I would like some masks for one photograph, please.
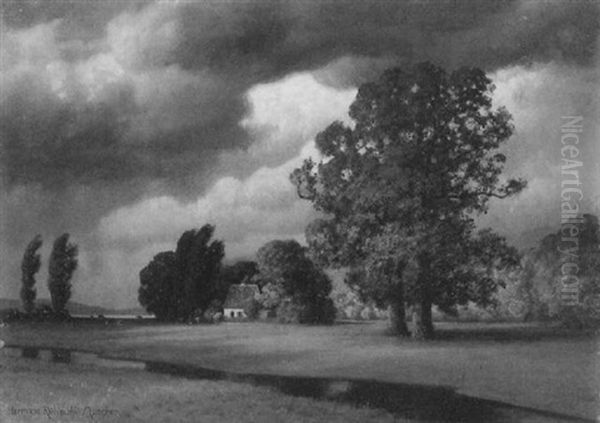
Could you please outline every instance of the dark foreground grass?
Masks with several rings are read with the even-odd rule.
[[[253,323],[234,323],[202,326],[156,325],[126,323],[120,326],[77,322],[66,324],[18,324],[0,329],[0,337],[10,345],[28,345],[71,348],[97,352],[108,356],[186,364],[243,373],[247,372],[320,377],[366,379],[399,383],[449,386],[464,394],[542,410],[595,419],[597,412],[598,388],[600,384],[596,336],[589,333],[571,333],[556,328],[527,325],[439,324],[438,339],[427,343],[417,343],[384,336],[384,324],[348,324],[329,327],[307,327]]]
[[[67,364],[50,364],[34,360],[15,359],[0,354],[0,421],[8,423],[31,422],[104,422],[108,423],[149,422],[163,423],[244,422],[364,422],[371,421],[384,422],[403,421],[382,410],[362,409],[339,403],[287,396],[266,388],[219,381],[194,381],[141,371],[122,369],[112,369],[108,372],[82,366],[73,367]]]

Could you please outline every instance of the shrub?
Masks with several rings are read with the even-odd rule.
[[[300,316],[302,312],[302,306],[293,302],[291,299],[287,298],[282,300],[277,308],[276,313],[278,322],[283,323],[289,324],[293,324],[300,323]]]
[[[283,300],[277,309],[277,318],[280,323],[318,324],[330,324],[335,321],[336,311],[332,300],[327,297],[320,297],[308,302],[299,302],[292,299],[287,299]]]
[[[302,306],[300,311],[299,322],[307,324],[331,324],[335,321],[336,313],[336,309],[331,298],[327,297],[318,297]]]

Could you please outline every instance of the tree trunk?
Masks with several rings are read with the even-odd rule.
[[[434,331],[432,320],[432,308],[430,280],[431,274],[431,258],[425,251],[417,257],[419,268],[419,273],[417,277],[418,288],[416,302],[412,308],[412,337],[415,339],[432,339]]]
[[[392,289],[389,301],[390,301],[388,310],[389,316],[389,331],[391,335],[405,337],[410,335],[406,322],[405,303],[404,284],[402,278],[405,264],[401,262],[396,263],[395,273],[393,276],[395,279],[394,288]]]
[[[412,338],[417,339],[429,339],[433,338],[434,332],[432,317],[431,302],[426,299],[421,301],[418,305],[413,306],[412,311]]]
[[[428,339],[433,338],[434,334],[434,329],[432,315],[432,306],[431,301],[425,300],[421,308],[421,319],[423,326],[425,330],[426,338]]]
[[[389,330],[390,334],[397,336],[408,336],[409,334],[408,328],[406,323],[405,312],[405,307],[403,299],[397,299],[391,302],[388,308],[389,320]]]

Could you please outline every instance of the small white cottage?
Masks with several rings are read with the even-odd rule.
[[[227,297],[224,304],[223,309],[224,310],[223,317],[226,320],[242,320],[248,318],[246,314],[245,309],[252,300],[257,298],[260,293],[258,286],[254,284],[243,284],[235,284],[230,286]]]

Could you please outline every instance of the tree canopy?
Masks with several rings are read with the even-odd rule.
[[[211,240],[215,227],[208,224],[199,229],[195,229],[184,232],[178,240],[176,250],[158,253],[149,264],[140,271],[139,303],[161,320],[186,320],[191,318],[193,314],[204,313],[218,294],[218,277],[224,253],[224,243],[219,240]]]
[[[318,164],[309,158],[290,175],[300,197],[311,201],[315,209],[328,216],[309,225],[306,234],[311,252],[317,260],[330,265],[363,267],[365,276],[361,282],[363,292],[391,305],[395,331],[404,335],[407,331],[403,319],[405,303],[417,310],[415,335],[432,336],[431,304],[446,308],[470,300],[485,304],[494,288],[492,278],[486,277],[490,266],[516,261],[516,251],[508,246],[503,238],[489,231],[476,232],[473,216],[487,211],[490,198],[505,198],[521,191],[527,185],[520,179],[504,180],[500,177],[507,157],[498,150],[513,132],[510,115],[504,108],[493,109],[491,96],[494,86],[484,72],[475,68],[463,68],[449,74],[442,69],[426,62],[406,70],[395,68],[385,71],[378,81],[362,85],[350,109],[351,127],[336,121],[316,136],[316,145],[323,158]]]
[[[263,289],[266,307],[279,307],[278,315],[285,314],[294,314],[290,320],[296,320],[300,323],[331,323],[335,317],[333,303],[329,297],[331,290],[331,281],[323,271],[313,263],[307,255],[306,248],[301,246],[296,240],[274,240],[262,246],[257,253],[257,260],[259,273],[258,277],[266,283]]]
[[[49,270],[48,287],[50,292],[53,311],[58,315],[62,315],[67,314],[66,305],[71,296],[71,280],[74,272],[78,265],[78,248],[76,244],[69,242],[69,234],[65,233],[55,240],[49,261]]]
[[[42,240],[41,235],[36,235],[27,246],[21,263],[22,279],[22,286],[20,294],[24,309],[26,313],[31,313],[34,309],[34,303],[36,296],[35,281],[35,275],[39,270],[41,266],[41,257],[38,251],[42,244]]]
[[[141,305],[150,313],[154,314],[158,320],[167,321],[173,321],[177,319],[177,311],[181,308],[178,303],[181,299],[177,293],[175,265],[175,253],[172,251],[165,251],[155,255],[148,265],[145,266],[140,272],[140,287],[138,291],[138,298]]]

